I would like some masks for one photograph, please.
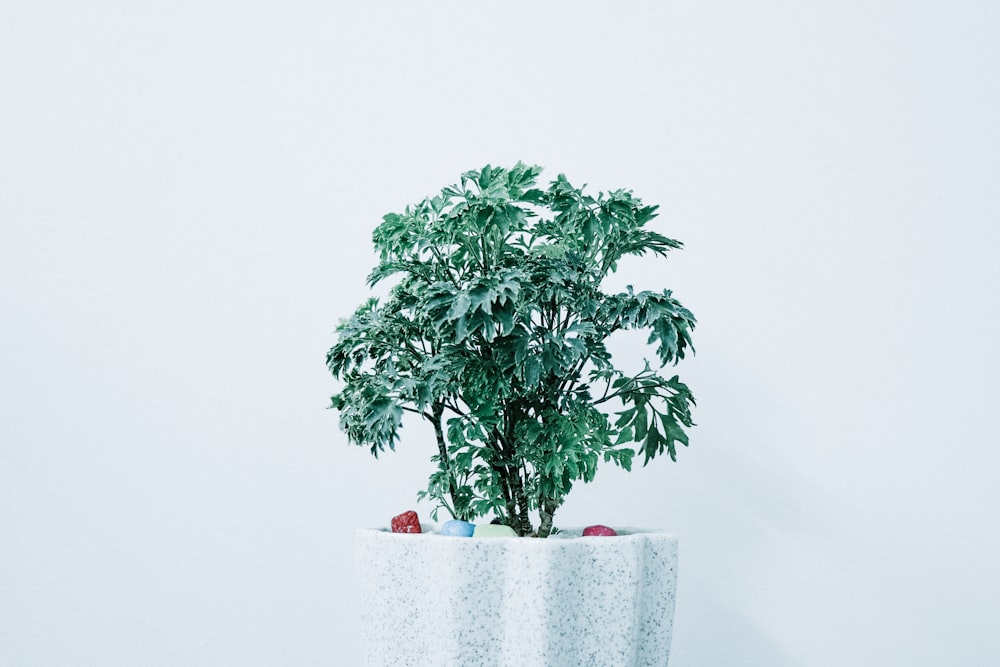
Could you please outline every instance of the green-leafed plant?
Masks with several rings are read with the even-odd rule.
[[[535,186],[541,169],[519,163],[510,170],[488,166],[462,175],[460,182],[398,214],[387,214],[372,236],[381,260],[367,279],[371,286],[391,277],[397,280],[384,301],[371,298],[337,328],[338,338],[327,357],[327,366],[343,387],[331,400],[350,442],[369,447],[373,456],[395,446],[406,412],[428,421],[436,440],[435,469],[419,498],[430,498],[456,518],[469,520],[493,514],[521,535],[549,536],[554,514],[577,480],[592,481],[600,460],[630,469],[637,449],[645,464],[665,452],[676,461],[676,443],[687,445],[694,396],[676,376],[665,378],[647,363],[638,373],[625,373],[614,366],[605,342],[617,330],[647,330],[661,368],[684,358],[696,320],[667,290],[604,293],[601,283],[627,255],[665,255],[682,244],[646,228],[657,212],[625,189],[590,196],[560,175],[544,189]],[[536,510],[539,522],[535,530],[531,516]]]

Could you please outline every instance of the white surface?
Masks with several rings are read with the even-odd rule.
[[[575,539],[445,537],[434,534],[394,534],[386,530],[358,529],[356,559],[360,602],[362,655],[369,667],[503,667],[516,664],[525,667],[667,667],[677,587],[678,537],[659,531],[623,529],[618,537],[580,537],[581,529],[574,529]]]
[[[684,543],[671,667],[981,665],[995,663],[993,632],[1000,622],[997,448],[1000,124],[1000,8],[985,2],[708,3],[356,3],[3,3],[0,15],[0,665],[352,665],[358,662],[352,579],[353,527],[379,525],[408,507],[429,470],[430,434],[412,424],[400,452],[377,462],[345,443],[325,402],[333,388],[322,364],[334,325],[365,297],[370,231],[383,215],[431,193],[469,168],[524,159],[600,188],[627,186],[663,209],[658,229],[687,243],[667,264],[623,268],[622,282],[672,289],[699,318],[696,358],[678,369],[699,398],[691,449],[629,475],[605,467],[559,511],[558,524],[662,525]],[[621,341],[622,364],[640,363],[628,341]]]

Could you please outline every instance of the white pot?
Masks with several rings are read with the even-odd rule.
[[[356,558],[361,609],[362,647],[368,666],[484,667],[494,665],[553,667],[664,666],[668,663],[677,578],[677,537],[663,532],[622,529],[617,537],[578,537],[579,529],[545,539],[444,537],[436,534],[400,534],[371,529],[357,531]]]

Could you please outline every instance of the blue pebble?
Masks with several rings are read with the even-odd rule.
[[[474,524],[465,521],[457,520],[450,520],[443,524],[440,530],[441,535],[464,537],[472,537],[475,528]]]

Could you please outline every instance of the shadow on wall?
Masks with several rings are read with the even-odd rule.
[[[686,526],[677,528],[683,536],[679,567],[678,599],[671,667],[728,666],[796,667],[805,664],[793,656],[794,644],[786,631],[797,632],[785,624],[792,609],[803,604],[801,582],[804,548],[794,518],[782,519],[782,513],[795,511],[787,490],[773,479],[771,471],[762,471],[756,464],[740,455],[709,464],[708,474],[715,465],[714,479],[700,475],[688,482],[697,487],[682,493]]]
[[[674,504],[672,515],[682,536],[674,649],[670,667],[696,667],[700,665],[790,667],[805,665],[796,634],[805,629],[818,630],[812,621],[802,621],[801,615],[810,613],[816,590],[809,582],[818,564],[831,560],[811,545],[811,534],[820,515],[813,493],[785,462],[789,436],[765,416],[779,414],[788,406],[772,404],[783,400],[763,391],[746,391],[755,387],[752,376],[740,377],[737,363],[727,369],[726,378],[692,377],[691,382],[700,388],[698,414],[698,450],[685,451],[684,474],[672,475],[668,501]],[[745,389],[734,393],[733,386]]]
[[[693,609],[684,603],[685,589],[682,583],[679,588],[679,595],[675,626],[675,637],[681,637],[683,641],[676,642],[670,658],[670,667],[700,667],[709,665],[720,667],[802,667],[802,663],[795,660],[771,637],[747,615],[726,606],[724,600],[698,590],[699,604]]]

